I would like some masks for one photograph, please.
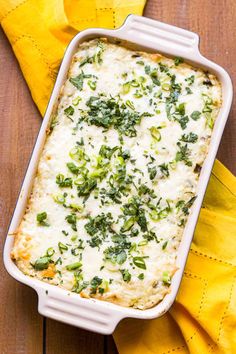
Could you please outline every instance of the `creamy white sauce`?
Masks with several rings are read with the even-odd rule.
[[[206,155],[211,129],[207,123],[207,115],[203,113],[206,96],[212,100],[210,107],[212,120],[216,117],[221,102],[221,91],[217,79],[210,75],[212,86],[202,84],[207,77],[201,70],[197,70],[186,64],[174,65],[174,60],[163,57],[153,58],[149,55],[141,53],[139,58],[132,58],[133,52],[122,47],[104,42],[101,53],[102,63],[88,63],[80,67],[80,63],[87,57],[93,57],[100,49],[96,40],[81,45],[70,68],[69,77],[64,86],[57,113],[57,122],[46,142],[40,161],[30,202],[21,224],[12,254],[21,270],[25,273],[55,284],[72,291],[75,284],[74,271],[67,270],[65,266],[78,262],[82,262],[81,271],[83,281],[90,282],[96,276],[103,279],[104,294],[91,294],[90,284],[82,293],[87,296],[94,296],[126,306],[132,306],[142,309],[153,306],[162,299],[168,290],[168,286],[163,279],[163,272],[168,272],[170,279],[174,272],[176,256],[184,225],[180,226],[181,220],[188,218],[175,205],[182,199],[186,204],[195,194],[198,176],[194,171],[196,164],[201,165]],[[121,146],[118,131],[112,127],[104,132],[104,128],[82,122],[74,129],[78,120],[88,111],[87,99],[102,93],[107,100],[111,96],[124,103],[131,100],[135,111],[140,113],[148,112],[153,116],[143,117],[140,124],[135,126],[137,134],[134,138],[123,135],[122,151],[129,150],[132,157],[125,161],[126,167],[126,175],[132,175],[134,184],[130,185],[131,190],[127,196],[121,196],[122,204],[117,204],[107,197],[108,205],[102,205],[100,196],[96,199],[94,190],[83,205],[84,197],[79,197],[75,183],[72,188],[60,188],[56,182],[56,175],[61,174],[74,180],[79,177],[71,173],[66,164],[70,162],[78,163],[70,157],[69,153],[80,139],[84,138],[84,151],[91,160],[85,165],[91,173],[102,145],[112,147]],[[120,217],[123,213],[123,205],[129,201],[131,197],[137,195],[136,185],[144,184],[156,193],[155,205],[161,199],[156,211],[169,207],[166,217],[154,222],[150,216],[151,211],[148,205],[148,195],[142,196],[144,210],[149,230],[155,232],[158,242],[154,239],[141,246],[144,234],[136,222],[134,226],[140,233],[136,236],[127,238],[132,243],[136,243],[136,250],[127,253],[127,259],[123,264],[113,263],[105,259],[104,250],[115,245],[109,233],[98,249],[87,244],[92,239],[83,226],[89,221],[88,216],[95,217],[100,214],[110,212],[114,220],[113,229],[119,233],[124,221]],[[166,98],[171,94],[168,85],[172,85],[168,74],[159,70],[158,62],[167,65],[169,74],[177,76],[175,82],[182,87],[176,105],[185,104],[185,114],[189,119],[184,130],[177,120],[167,118],[166,110]],[[185,161],[175,161],[178,148],[177,143],[183,134],[187,135],[191,133],[197,134],[197,142],[187,144],[191,166],[186,165]],[[75,212],[76,216],[77,231],[72,230],[71,225],[64,219],[74,211],[55,202],[54,196],[67,192],[66,205],[75,204],[85,207],[82,212]],[[45,256],[49,248],[54,250],[51,260],[55,274],[47,278],[44,271],[35,270],[33,266],[39,258]],[[144,86],[153,86],[151,92],[139,98],[134,97],[136,90],[141,91],[140,87],[131,87],[128,93],[123,93],[123,84],[135,80],[139,81],[141,76],[145,78]],[[116,171],[118,151],[111,157],[108,175],[101,181],[97,180],[99,189],[109,190],[108,178]],[[84,78],[82,90],[78,90],[69,80],[78,76],[82,71],[86,75],[93,75],[97,78]],[[145,74],[145,66],[158,69],[157,75],[162,86],[154,85],[150,74]],[[40,212],[46,212],[49,227],[41,225],[35,220]],[[150,160],[150,155],[155,159],[150,166],[157,168],[156,177],[151,181],[147,165]],[[133,264],[133,257],[143,257],[147,269],[141,269]],[[154,141],[149,130],[153,127],[159,127],[160,141]],[[84,248],[74,256],[71,251],[78,243],[78,239],[82,239]],[[64,111],[69,106],[73,107],[74,113],[69,120]],[[169,176],[165,176],[158,166],[167,163]],[[121,271],[127,269],[131,277],[130,281],[123,280]],[[202,112],[198,120],[191,119],[191,114],[195,111]],[[61,253],[58,245],[60,241],[69,248]],[[87,82],[96,80],[96,89],[92,90]],[[186,79],[193,75],[195,79],[193,83],[189,85]],[[76,105],[72,104],[79,95],[81,101]],[[143,279],[137,278],[141,273],[145,274]],[[186,87],[191,88],[191,93],[187,94]],[[140,65],[137,61],[143,61],[144,65]],[[161,92],[163,97],[156,98]],[[55,265],[60,256],[61,261]]]

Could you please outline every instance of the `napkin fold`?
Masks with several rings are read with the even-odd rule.
[[[236,179],[220,162],[216,160],[198,222],[181,286],[176,301],[169,312],[160,318],[146,321],[129,319],[121,322],[114,334],[114,338],[120,354],[148,354],[189,353],[194,354],[217,353],[232,354],[236,353],[236,287],[235,283],[236,275]],[[69,42],[78,31],[91,27],[98,27],[115,28],[120,26],[129,13],[141,14],[145,4],[144,0],[30,0],[0,0],[0,22],[11,44],[34,100],[42,114],[44,114],[62,57]]]

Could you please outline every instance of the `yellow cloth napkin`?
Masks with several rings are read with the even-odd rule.
[[[15,54],[19,62],[21,69],[30,89],[32,96],[42,115],[44,114],[62,57],[69,42],[78,31],[91,27],[96,27],[115,28],[121,26],[125,19],[130,13],[141,14],[145,4],[145,0],[47,0],[0,0],[0,22],[11,44]]]
[[[207,191],[192,245],[183,280],[175,303],[169,313],[158,319],[149,321],[129,320],[122,321],[114,335],[115,340],[120,354],[151,354],[190,353],[194,354],[217,353],[236,354],[236,238],[236,179],[220,162],[216,161]],[[33,97],[41,112],[45,110],[61,60],[68,42],[78,31],[88,27],[104,27],[113,28],[121,25],[126,16],[130,13],[141,14],[145,3],[143,0],[30,0],[0,0],[0,18],[1,24],[9,39],[31,91]]]

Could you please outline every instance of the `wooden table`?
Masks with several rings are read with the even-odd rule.
[[[0,263],[1,272],[0,291],[1,296],[0,317],[0,354],[72,354],[76,353],[87,354],[112,354],[117,353],[112,337],[108,337],[87,332],[40,316],[37,311],[37,296],[33,290],[23,285],[19,284],[6,273],[1,258]],[[0,175],[1,196],[0,200],[1,234],[1,250],[3,246],[6,232],[37,133],[41,123],[41,117],[34,104],[10,46],[4,35],[1,31],[0,54],[1,71],[0,80],[0,110],[1,114],[0,155],[1,170]],[[225,68],[230,74],[232,78],[236,80],[236,0],[148,0],[144,15],[197,32],[201,38],[200,48],[202,53]],[[236,174],[236,104],[234,104],[225,130],[218,157],[232,172]]]

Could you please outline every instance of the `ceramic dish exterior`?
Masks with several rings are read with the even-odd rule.
[[[17,280],[35,289],[39,297],[39,311],[42,315],[89,330],[104,334],[111,334],[121,319],[128,317],[144,319],[149,319],[159,317],[169,309],[175,298],[180,284],[189,250],[206,188],[220,141],[230,108],[232,99],[232,85],[228,74],[219,66],[203,57],[200,53],[198,47],[199,38],[195,33],[142,17],[130,15],[122,27],[116,30],[94,29],[88,29],[76,35],[69,45],[64,57],[35,146],[22,187],[10,226],[4,249],[4,261],[7,271]],[[142,50],[149,52],[159,52],[172,57],[181,57],[196,67],[203,68],[216,75],[222,85],[222,105],[213,130],[209,150],[200,174],[197,191],[197,197],[187,222],[179,248],[176,263],[178,270],[173,277],[169,294],[165,296],[163,300],[155,306],[149,309],[141,311],[136,309],[123,307],[108,302],[92,299],[84,299],[75,294],[23,274],[17,267],[11,258],[10,253],[14,242],[13,235],[19,224],[24,213],[28,198],[31,192],[32,185],[46,137],[46,133],[52,113],[56,105],[60,90],[65,81],[72,57],[76,51],[79,44],[89,39],[106,36],[111,42],[121,41],[122,45],[126,45],[133,49]]]

